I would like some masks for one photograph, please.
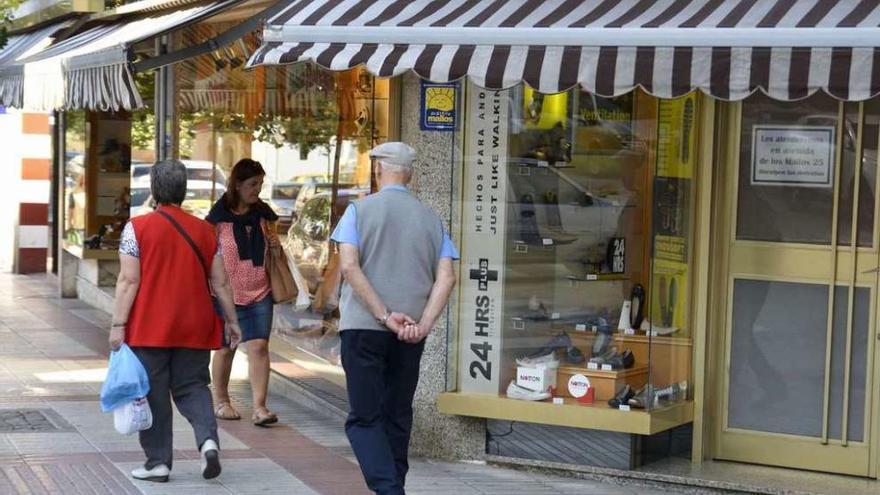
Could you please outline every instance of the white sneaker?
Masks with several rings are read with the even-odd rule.
[[[170,470],[166,465],[162,464],[148,470],[144,467],[137,468],[131,472],[132,477],[139,480],[155,482],[167,482],[169,479]]]
[[[222,469],[219,460],[219,449],[217,444],[213,439],[208,439],[203,444],[200,451],[201,455],[201,464],[202,474],[204,479],[213,479],[220,475]]]
[[[514,399],[537,401],[544,400],[550,398],[551,394],[548,392],[536,392],[517,385],[514,379],[509,385],[507,391],[507,397]]]
[[[552,351],[547,354],[535,357],[527,357],[517,358],[516,361],[517,365],[525,367],[536,368],[541,367],[551,369],[557,369],[560,363],[556,355],[556,351]]]

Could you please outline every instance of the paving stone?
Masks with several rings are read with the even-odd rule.
[[[281,417],[281,425],[266,429],[253,427],[247,420],[251,412],[251,394],[247,381],[233,380],[230,392],[245,420],[219,423],[223,473],[217,480],[203,481],[190,424],[175,410],[174,431],[175,462],[170,483],[161,484],[131,480],[129,472],[144,462],[137,436],[121,436],[113,430],[112,415],[99,412],[98,395],[106,362],[106,328],[110,316],[81,302],[58,299],[52,277],[0,275],[0,330],[5,344],[0,348],[0,409],[0,429],[7,424],[14,432],[0,434],[0,495],[25,494],[161,495],[354,494],[367,492],[338,416],[319,410],[272,392],[268,403]],[[653,494],[657,491],[508,470],[484,465],[412,459],[406,492],[416,495],[527,494]],[[239,367],[247,360],[236,358]]]

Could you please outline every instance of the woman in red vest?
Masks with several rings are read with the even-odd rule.
[[[192,425],[201,456],[203,478],[209,479],[220,475],[219,446],[216,420],[213,414],[209,368],[211,350],[220,348],[224,335],[234,348],[241,336],[231,291],[218,247],[215,231],[209,223],[185,213],[180,207],[186,195],[187,173],[185,166],[175,159],[155,163],[150,172],[152,195],[158,205],[158,211],[131,219],[124,229],[120,245],[120,271],[116,287],[115,305],[109,341],[112,348],[117,349],[123,341],[129,345],[147,370],[150,381],[150,391],[147,397],[153,417],[152,428],[140,432],[139,439],[147,458],[145,465],[131,472],[136,479],[167,482],[172,466],[172,397],[178,409]],[[212,305],[210,291],[217,296],[226,316],[225,330]]]
[[[250,381],[254,405],[252,419],[253,425],[262,426],[277,423],[278,417],[266,407],[270,369],[268,345],[272,327],[274,305],[266,267],[268,247],[279,242],[273,228],[278,217],[260,197],[265,172],[259,162],[246,158],[238,161],[231,172],[226,192],[213,206],[207,218],[216,228],[223,260],[232,289],[238,318],[242,331],[242,342],[246,345]],[[237,420],[241,417],[230,402],[228,386],[235,350],[224,348],[215,353],[212,369],[213,389],[216,402],[215,414],[218,419]]]

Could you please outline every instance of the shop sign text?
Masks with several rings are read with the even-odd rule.
[[[831,126],[799,126],[755,125],[752,132],[753,146],[751,169],[751,185],[763,185],[831,188],[833,184],[833,176],[835,128]]]
[[[457,113],[458,83],[432,83],[421,80],[421,87],[420,126],[422,131],[451,131],[457,128]]]
[[[461,330],[459,374],[460,390],[464,392],[495,394],[499,392],[499,365],[502,327],[503,271],[505,260],[505,241],[507,178],[507,130],[509,115],[506,91],[489,91],[470,85],[468,89],[466,155],[463,183],[462,267],[468,271],[462,281]]]

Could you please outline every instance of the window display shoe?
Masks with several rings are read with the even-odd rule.
[[[669,402],[672,402],[684,399],[686,397],[688,384],[687,385],[687,380],[679,383],[673,383],[672,385],[656,391],[655,394],[656,400],[661,400]]]
[[[201,458],[201,468],[203,479],[213,479],[220,475],[222,469],[219,460],[219,449],[217,444],[213,439],[208,439],[203,444],[200,450]]]
[[[608,364],[609,360],[617,354],[616,348],[608,348],[603,354],[596,356],[592,357],[588,362],[593,363],[600,365],[604,364]]]
[[[655,394],[651,385],[646,385],[637,392],[635,396],[629,399],[628,403],[631,407],[639,409],[647,409],[654,401]]]
[[[617,408],[621,405],[628,404],[629,400],[636,394],[629,385],[624,385],[617,393],[613,398],[608,401],[609,406],[613,408]]]
[[[522,400],[537,401],[544,400],[550,398],[551,396],[550,392],[537,392],[518,386],[514,380],[512,380],[507,389],[507,395],[509,398]]]
[[[633,354],[630,349],[626,349],[622,354],[616,354],[607,360],[607,364],[610,364],[614,370],[628,369],[634,366],[635,363]]]
[[[583,363],[586,359],[583,353],[577,348],[573,346],[571,346],[566,349],[565,354],[565,359],[566,363],[575,365]]]
[[[542,228],[542,244],[553,245],[563,245],[570,244],[578,240],[578,236],[565,232],[561,227],[547,226]]]
[[[592,348],[592,356],[597,357],[602,355],[606,353],[609,347],[613,341],[613,337],[610,332],[599,331],[596,335]]]
[[[566,332],[562,332],[554,337],[537,351],[529,356],[530,357],[540,356],[559,349],[566,349],[572,346],[572,342],[570,337]]]
[[[166,465],[162,464],[148,470],[144,467],[137,468],[130,473],[132,477],[139,480],[155,482],[167,482],[169,479],[170,470]]]
[[[556,356],[556,352],[551,350],[551,351],[543,355],[535,356],[529,356],[516,359],[516,364],[519,366],[534,368],[542,367],[552,369],[558,368],[560,363]]]

